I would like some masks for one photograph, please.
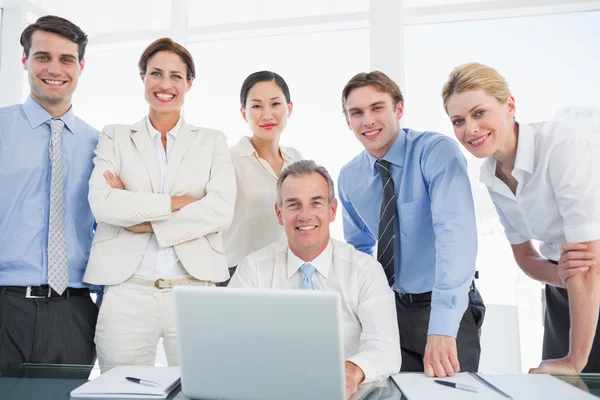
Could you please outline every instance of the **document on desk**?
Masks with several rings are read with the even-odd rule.
[[[180,383],[180,371],[179,367],[124,366],[118,366],[73,390],[70,394],[72,399],[87,399],[91,398],[98,399],[110,398],[129,399],[165,399]],[[145,382],[156,383],[156,387],[128,381],[126,377],[131,377],[143,380]]]
[[[543,400],[552,399],[589,400],[598,398],[558,379],[552,376],[543,374],[479,374],[483,378],[515,400]],[[474,393],[449,387],[435,383],[433,378],[427,378],[423,373],[403,373],[391,376],[408,400],[434,399],[455,400],[481,399],[492,400],[508,400],[504,396],[483,384],[464,371],[448,378],[435,378],[442,380],[466,385],[477,388],[478,392]]]

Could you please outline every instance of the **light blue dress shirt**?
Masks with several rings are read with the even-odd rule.
[[[49,156],[50,126],[45,122],[53,117],[29,96],[23,104],[0,108],[0,286],[35,286],[47,284],[47,254],[49,219],[50,181],[50,161]],[[62,144],[64,191],[64,218],[70,288],[91,287],[82,281],[93,237],[94,219],[88,203],[88,183],[93,167],[92,161],[98,138],[99,132],[75,116],[71,108],[61,119],[66,124],[61,139]]]
[[[397,238],[395,245],[395,281],[393,288],[396,292],[416,294],[432,291],[431,313],[428,333],[456,337],[460,322],[468,304],[468,295],[470,284],[474,277],[477,248],[477,236],[473,202],[466,161],[455,142],[450,138],[438,133],[413,131],[409,129],[402,129],[398,137],[383,159],[390,162],[400,224],[395,226]],[[343,206],[344,233],[346,241],[362,252],[372,254],[377,241],[382,195],[381,177],[375,167],[376,158],[364,151],[342,168],[338,182],[339,197]]]

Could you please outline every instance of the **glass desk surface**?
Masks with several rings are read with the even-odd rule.
[[[23,364],[6,370],[0,377],[0,399],[5,400],[65,400],[70,399],[70,391],[99,375],[99,369],[92,366],[70,365]],[[374,384],[361,385],[358,393],[350,400],[402,400],[406,399],[390,378],[388,380]],[[564,381],[588,392],[600,398],[600,374],[584,374],[574,377],[556,377]],[[187,400],[178,387],[168,398],[174,400]]]
[[[28,364],[23,364],[4,371],[0,376],[0,400],[70,400],[70,392],[74,389],[100,374],[99,368],[93,366],[75,365]],[[369,400],[390,399],[402,400],[402,394],[390,378],[386,381],[375,384],[361,385],[358,393],[350,400]],[[170,400],[187,400],[178,387],[169,397]]]

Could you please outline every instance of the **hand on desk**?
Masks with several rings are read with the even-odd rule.
[[[586,251],[588,247],[584,244],[578,243],[567,243],[562,246],[561,256],[558,262],[558,275],[562,282],[562,286],[566,289],[566,283],[569,278],[577,274],[588,271],[591,266],[596,266],[595,253]]]
[[[428,335],[424,358],[424,371],[427,377],[443,377],[452,376],[460,371],[460,366],[457,354],[456,339],[450,336],[436,335]]]
[[[345,364],[346,397],[348,400],[356,393],[358,389],[358,385],[364,380],[364,373],[361,368],[352,362],[346,361]]]
[[[557,359],[543,360],[538,368],[530,368],[529,373],[536,374],[568,375],[578,375],[580,372],[575,366],[573,361],[572,361],[569,356],[563,358]]]

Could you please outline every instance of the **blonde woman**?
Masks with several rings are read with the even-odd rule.
[[[302,159],[301,154],[293,148],[280,145],[280,138],[287,125],[287,121],[292,112],[293,106],[288,85],[279,74],[269,71],[259,71],[248,76],[243,83],[240,92],[240,111],[252,133],[251,137],[244,136],[231,150],[231,157],[235,169],[237,185],[237,194],[234,218],[230,227],[224,234],[225,251],[232,276],[240,261],[251,253],[261,249],[272,243],[286,239],[284,230],[278,223],[275,213],[276,193],[276,183],[281,171],[295,161]]]
[[[442,90],[444,106],[449,116],[458,141],[476,157],[486,159],[482,167],[480,179],[487,187],[513,250],[515,261],[528,276],[544,283],[547,303],[543,349],[543,360],[538,368],[531,368],[530,373],[577,374],[581,372],[600,372],[600,345],[597,332],[600,298],[600,271],[593,256],[600,253],[600,145],[597,139],[557,122],[522,123],[515,120],[516,102],[503,77],[494,69],[476,62],[456,67]],[[541,240],[540,253],[533,247],[532,240]]]
[[[184,121],[181,110],[187,92],[191,89],[195,74],[193,58],[184,47],[168,38],[162,38],[152,43],[143,53],[138,64],[145,91],[145,99],[149,106],[149,114],[134,125],[112,125],[105,127],[98,143],[90,185],[89,202],[98,224],[84,281],[105,286],[105,294],[97,323],[95,340],[100,367],[104,370],[116,365],[154,365],[158,340],[162,337],[169,366],[178,364],[178,358],[172,289],[176,285],[195,285],[210,286],[229,278],[220,232],[231,223],[236,192],[234,172],[224,134],[219,131],[192,126]]]

